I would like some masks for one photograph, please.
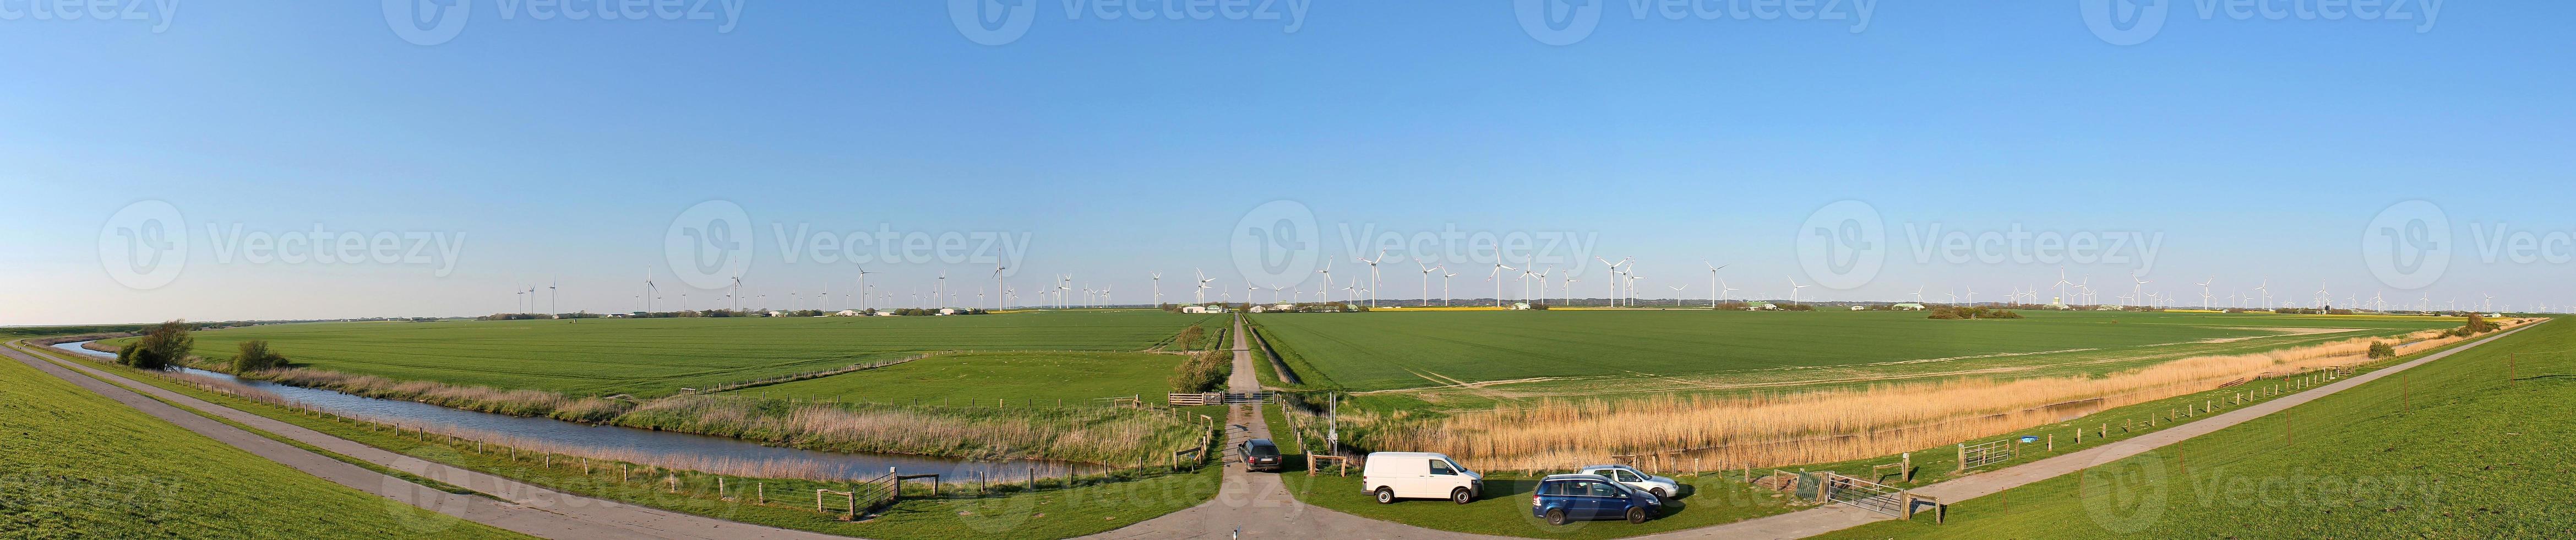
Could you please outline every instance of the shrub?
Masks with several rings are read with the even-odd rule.
[[[2374,359],[2388,358],[2398,356],[2392,345],[2384,342],[2372,342],[2367,350],[2367,358]]]
[[[1230,365],[1228,361],[1229,353],[1220,351],[1211,351],[1191,355],[1191,359],[1176,367],[1174,373],[1168,381],[1174,393],[1195,393],[1215,391],[1223,387]]]
[[[1182,330],[1174,340],[1175,345],[1181,350],[1195,350],[1206,335],[1205,329],[1198,325],[1193,325]]]
[[[271,350],[265,340],[248,340],[238,344],[239,349],[231,364],[232,370],[236,373],[242,373],[285,368],[288,364],[287,359]]]

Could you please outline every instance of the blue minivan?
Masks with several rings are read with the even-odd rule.
[[[1654,495],[1628,487],[1606,477],[1595,475],[1566,474],[1549,476],[1542,479],[1533,496],[1533,516],[1546,519],[1551,525],[1563,525],[1575,520],[1624,519],[1632,523],[1642,523],[1660,514],[1662,502]]]

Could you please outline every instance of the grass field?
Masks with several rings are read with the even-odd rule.
[[[2562,501],[2576,500],[2576,486],[2563,481],[2576,471],[2576,434],[2561,427],[2576,411],[2576,328],[2563,321],[2542,325],[2471,350],[2231,428],[2092,469],[1953,505],[1949,524],[1886,522],[1843,531],[1827,538],[1983,538],[2006,537],[2095,538],[2133,537],[2354,538],[2534,538],[2576,536],[2576,518],[2564,512]]]
[[[2027,376],[2104,373],[2192,355],[2239,352],[2459,325],[2458,320],[2422,317],[2033,311],[2016,320],[1930,320],[1920,312],[1756,312],[1685,310],[1568,310],[1560,311],[1446,311],[1260,315],[1252,318],[1308,386],[1377,393],[1375,399],[1397,408],[1476,408],[1521,398],[1771,389],[1787,385],[1865,384],[1909,377],[1959,375]]]
[[[781,384],[737,390],[734,394],[894,403],[991,403],[998,399],[1019,402],[1089,404],[1099,397],[1142,395],[1147,401],[1160,402],[1169,388],[1166,377],[1188,357],[1177,354],[1141,353],[1015,352],[938,355],[893,366]]]
[[[146,384],[364,444],[399,451],[418,458],[491,473],[574,494],[747,523],[857,537],[902,540],[959,538],[1054,539],[1104,532],[1196,505],[1216,494],[1221,471],[1220,467],[1121,481],[1086,480],[1094,483],[1034,492],[1003,491],[986,497],[952,485],[935,498],[917,483],[907,486],[908,497],[868,522],[851,522],[805,509],[746,503],[742,491],[755,484],[766,484],[769,496],[784,499],[810,495],[812,488],[848,489],[846,485],[789,479],[730,478],[730,500],[715,495],[708,475],[683,474],[683,488],[675,492],[641,474],[632,482],[620,482],[605,464],[594,475],[561,460],[548,467],[529,456],[476,451],[476,444],[423,441],[338,420],[305,415],[281,407],[194,387],[157,374],[92,362],[93,366],[109,369]],[[55,358],[67,362],[87,360],[54,353]],[[439,535],[443,538],[475,538],[471,535]],[[356,537],[361,535],[333,534],[322,538]],[[396,533],[390,537],[425,536]],[[254,533],[242,537],[270,537]]]
[[[441,515],[328,482],[185,430],[11,360],[0,360],[0,418],[8,418],[5,437],[0,437],[0,519],[0,538],[524,538],[516,534]]]
[[[1035,312],[949,317],[705,318],[326,323],[273,325],[197,332],[197,355],[220,361],[228,359],[240,340],[265,340],[299,366],[351,374],[497,388],[547,390],[576,396],[626,394],[648,399],[691,388],[823,370],[941,350],[1006,351],[1141,351],[1160,346],[1189,324],[1212,322],[1211,316],[1132,311]]]

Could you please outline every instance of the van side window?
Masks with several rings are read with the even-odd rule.
[[[1456,475],[1457,473],[1451,468],[1447,462],[1439,460],[1429,460],[1429,473],[1433,475]]]
[[[1543,484],[1540,489],[1540,495],[1547,496],[1560,496],[1567,495],[1569,482],[1549,482]]]

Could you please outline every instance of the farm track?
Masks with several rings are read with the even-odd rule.
[[[733,522],[567,494],[485,473],[433,463],[168,391],[74,362],[60,365],[19,350],[13,342],[0,352],[21,363],[181,427],[327,481],[456,518],[539,537],[569,539],[669,538],[674,539],[816,539],[841,537]],[[396,478],[281,442],[179,408],[183,406],[335,453],[475,491],[482,495],[449,493]]]

